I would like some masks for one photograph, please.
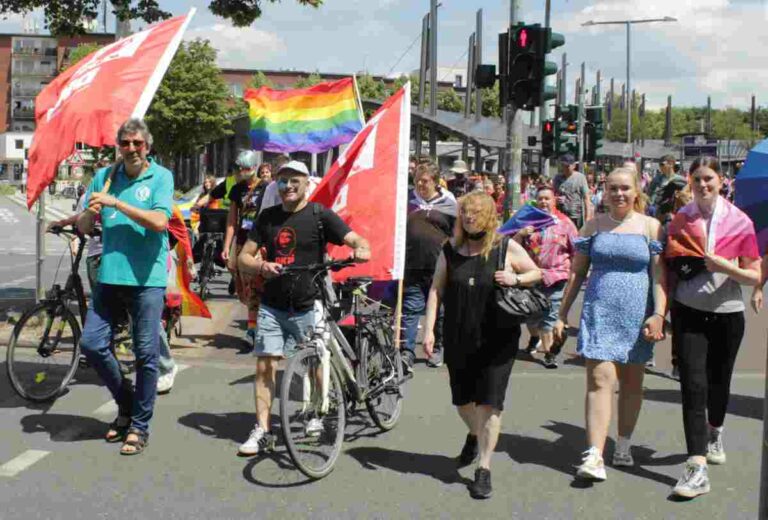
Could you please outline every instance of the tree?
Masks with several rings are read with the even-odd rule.
[[[299,78],[293,85],[294,88],[305,88],[310,87],[323,82],[323,78],[321,77],[319,73],[315,72],[308,76]]]
[[[370,99],[380,101],[384,101],[390,94],[386,86],[383,81],[374,79],[371,75],[366,74],[357,78],[357,84],[361,99]]]
[[[63,70],[70,67],[74,65],[90,54],[103,47],[99,44],[95,43],[81,43],[74,49],[69,54],[67,66]]]
[[[274,86],[271,80],[268,79],[265,74],[261,71],[256,71],[253,75],[248,82],[247,87],[257,89],[263,87],[268,87],[272,88]]]
[[[216,52],[207,40],[196,39],[180,46],[157,92],[145,118],[154,137],[154,148],[161,157],[171,158],[177,154],[190,153],[203,144],[233,133],[231,119],[243,110],[241,104],[234,102],[216,64]]]
[[[438,109],[453,112],[464,112],[464,102],[461,96],[452,88],[446,90],[438,91],[437,96],[437,103]]]
[[[42,7],[46,26],[53,35],[73,35],[86,33],[83,19],[98,19],[102,0],[0,0],[0,15],[23,14]],[[213,14],[229,20],[237,27],[247,27],[262,15],[262,6],[267,3],[274,4],[281,0],[209,0],[208,8]],[[121,20],[140,20],[151,23],[170,17],[172,13],[162,10],[158,0],[140,0],[132,7],[132,0],[110,0],[115,15]],[[300,4],[316,8],[323,4],[323,0],[295,0]]]

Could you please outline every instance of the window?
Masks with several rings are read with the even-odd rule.
[[[24,144],[23,140],[19,139],[16,139],[15,142],[15,149],[20,150],[24,148]]]
[[[231,92],[234,97],[242,97],[243,93],[242,85],[238,83],[230,83],[230,88]]]
[[[454,87],[457,88],[462,88],[463,84],[462,85],[463,80],[463,76],[461,74],[457,74],[456,76],[455,74]]]

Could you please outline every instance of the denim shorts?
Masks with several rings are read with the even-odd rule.
[[[565,288],[567,282],[565,279],[550,286],[545,286],[541,288],[542,292],[547,296],[550,303],[550,309],[548,313],[541,318],[535,326],[536,328],[548,333],[553,330],[555,324],[558,319],[558,315]]]
[[[291,357],[296,351],[297,345],[308,338],[315,324],[315,309],[311,309],[301,312],[280,310],[262,304],[259,308],[254,351],[254,355],[258,357]]]

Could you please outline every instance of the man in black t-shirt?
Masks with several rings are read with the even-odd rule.
[[[370,249],[367,241],[348,227],[333,211],[307,200],[308,172],[306,165],[298,161],[289,161],[278,170],[277,184],[282,204],[262,210],[255,227],[248,233],[248,239],[238,259],[240,269],[244,272],[262,276],[266,280],[259,313],[254,353],[257,357],[255,389],[257,424],[251,432],[247,441],[240,446],[239,453],[243,455],[254,455],[274,445],[274,437],[270,432],[270,416],[275,387],[275,374],[279,360],[292,354],[296,346],[315,325],[315,301],[318,296],[310,273],[293,273],[281,275],[282,267],[290,265],[300,266],[322,261],[327,243],[344,244],[353,249],[355,261],[364,262],[370,260]],[[315,417],[306,424],[307,435],[319,435],[324,425]]]

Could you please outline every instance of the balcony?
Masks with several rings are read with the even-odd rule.
[[[19,120],[34,120],[35,112],[33,108],[14,108],[12,112],[12,118]]]
[[[49,48],[27,47],[14,47],[11,54],[15,57],[57,57],[57,50],[55,47]]]
[[[41,86],[37,88],[13,88],[11,98],[34,98],[43,90],[44,86]]]
[[[56,76],[56,69],[53,67],[48,67],[44,68],[40,67],[12,67],[12,77],[33,77],[48,78]]]

